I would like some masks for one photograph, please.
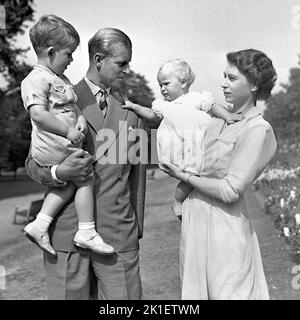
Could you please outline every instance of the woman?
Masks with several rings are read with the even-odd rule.
[[[215,119],[208,129],[205,138],[204,168],[200,176],[189,175],[185,173],[178,172],[174,167],[166,167],[165,171],[172,176],[190,185],[193,189],[184,203],[183,207],[180,252],[180,267],[182,290],[182,299],[269,299],[268,291],[263,269],[258,241],[249,216],[245,202],[244,194],[248,186],[260,175],[275,153],[276,149],[276,140],[270,124],[264,120],[256,105],[256,100],[264,100],[269,97],[277,77],[271,61],[263,52],[252,49],[227,54],[227,63],[224,75],[224,82],[222,86],[226,102],[233,104],[233,112],[238,112],[245,116],[243,120],[234,124],[228,125],[222,119]]]

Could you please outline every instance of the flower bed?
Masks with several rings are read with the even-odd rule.
[[[267,168],[255,183],[256,188],[261,190],[265,196],[265,207],[266,213],[270,215],[283,236],[291,246],[293,258],[299,261],[300,257],[300,172],[300,144],[287,139],[283,140],[278,140],[278,146],[277,153],[269,167]]]

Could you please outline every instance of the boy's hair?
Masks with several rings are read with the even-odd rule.
[[[89,59],[91,61],[96,53],[100,53],[103,58],[111,56],[114,54],[114,48],[116,45],[123,44],[127,49],[132,50],[132,44],[130,39],[125,33],[120,30],[115,28],[111,28],[107,27],[108,28],[103,28],[97,31],[95,35],[89,40],[88,45]]]
[[[187,88],[189,88],[192,83],[193,83],[195,79],[195,75],[191,68],[187,62],[181,59],[173,59],[175,60],[170,60],[165,62],[160,68],[158,72],[160,72],[166,65],[170,65],[174,71],[179,80],[180,81],[185,80],[187,84]]]
[[[61,18],[54,15],[45,15],[40,17],[39,21],[31,28],[29,34],[32,45],[37,55],[40,55],[46,48],[53,47],[57,50],[64,49],[71,44],[75,44],[76,46],[80,43],[80,38],[78,33],[73,26]]]
[[[247,78],[250,83],[255,85],[257,89],[254,93],[255,100],[265,100],[269,98],[272,90],[275,84],[277,79],[277,75],[276,71],[273,66],[271,59],[264,53],[258,50],[253,49],[240,50],[242,51],[232,52],[228,53],[226,57],[229,64],[233,65]]]

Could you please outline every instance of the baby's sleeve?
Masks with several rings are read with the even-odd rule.
[[[206,92],[199,93],[196,95],[194,95],[196,102],[196,108],[203,111],[207,112],[211,110],[212,106],[213,106],[214,100],[212,93],[205,91]]]
[[[48,101],[50,86],[50,84],[48,80],[40,75],[41,74],[34,73],[30,74],[22,81],[21,86],[21,94],[23,102],[24,108],[28,111],[30,106],[35,105],[42,105],[46,106],[48,105]]]
[[[159,99],[155,99],[152,103],[152,110],[155,114],[161,118],[165,117],[164,116],[164,115],[166,104],[170,103],[162,99],[157,98]]]

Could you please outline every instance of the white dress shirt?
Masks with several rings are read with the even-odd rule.
[[[107,92],[107,96],[110,94],[111,88],[103,89],[96,85],[92,82],[85,76],[84,79],[86,82],[91,91],[95,97],[96,100],[99,105],[100,105],[101,102],[103,102],[104,97],[101,91],[105,90]],[[102,112],[104,116],[104,118],[107,112],[107,107],[103,109],[102,108]]]

